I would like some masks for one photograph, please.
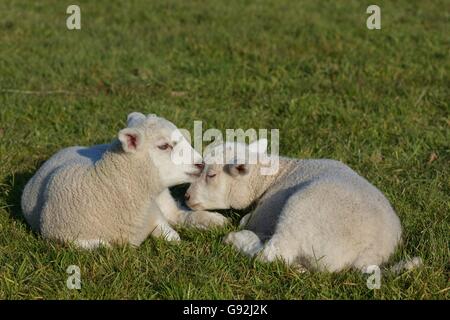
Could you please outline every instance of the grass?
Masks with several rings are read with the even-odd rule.
[[[0,194],[0,298],[9,299],[242,299],[449,299],[450,130],[449,103],[449,9],[447,1],[377,1],[381,9],[382,29],[370,31],[365,26],[367,4],[359,1],[191,1],[173,0],[143,1],[78,1],[82,12],[81,31],[68,31],[65,25],[67,3],[59,1],[38,1],[15,0],[0,2]],[[183,241],[177,246],[150,238],[138,248],[125,247],[87,252],[49,242],[32,233],[21,216],[20,197],[24,185],[42,163],[59,149],[73,145],[91,145],[110,141],[124,125],[126,115],[133,110],[165,116],[182,128],[193,129],[193,120],[202,120],[204,128],[280,128],[280,154],[302,158],[333,158],[345,162],[380,188],[391,201],[401,219],[404,229],[404,244],[391,261],[420,255],[426,264],[423,268],[398,275],[384,274],[380,290],[367,290],[366,275],[355,272],[299,274],[281,263],[263,264],[246,258],[221,243],[223,236],[236,227],[239,213],[229,212],[235,223],[233,227],[205,232],[179,229]],[[66,267],[77,264],[81,270],[82,290],[69,290],[66,286]]]

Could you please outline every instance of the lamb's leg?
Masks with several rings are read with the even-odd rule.
[[[257,256],[258,260],[265,262],[271,262],[277,259],[284,260],[288,265],[294,264],[298,254],[296,248],[292,246],[292,243],[281,234],[276,233],[270,240],[265,243],[264,247]]]
[[[220,227],[225,225],[229,223],[229,219],[220,214],[216,212],[204,211],[188,211],[186,218],[184,222],[185,225],[201,229],[206,229],[216,227]]]
[[[185,211],[180,209],[175,201],[171,195],[169,190],[165,189],[157,198],[156,201],[165,218],[173,225],[180,225],[182,224],[188,226],[204,229],[217,226],[222,226],[228,223],[228,219],[219,213],[206,211]]]
[[[295,260],[296,256],[288,253],[289,252],[278,249],[270,239],[266,244],[263,244],[258,236],[253,232],[249,230],[242,230],[237,232],[232,232],[225,237],[223,241],[227,244],[230,244],[239,251],[250,257],[256,256],[258,260],[265,262],[271,262],[277,259],[282,259],[299,273],[303,273],[309,270]]]
[[[149,215],[147,223],[143,223],[145,229],[141,232],[142,237],[140,237],[139,241],[143,241],[149,234],[156,237],[161,237],[169,241],[179,241],[180,237],[176,231],[171,227],[167,219],[164,214],[160,209],[158,203],[153,202],[149,209]]]
[[[248,214],[241,218],[241,219],[239,223],[239,228],[244,228],[247,224],[250,218],[252,213],[250,213]]]
[[[107,242],[100,239],[97,239],[83,240],[78,239],[72,242],[77,247],[83,249],[90,250],[95,249],[101,247],[110,247],[110,244]]]
[[[177,204],[175,200],[170,193],[169,189],[165,189],[162,193],[160,193],[156,199],[155,199],[163,215],[168,221],[171,225],[175,225],[182,224],[186,218],[187,212],[180,209]]]
[[[151,233],[151,235],[156,237],[160,237],[168,241],[180,241],[180,237],[178,233],[166,222],[164,221],[160,221],[160,223],[156,225]]]
[[[248,256],[252,257],[256,254],[263,248],[263,244],[257,235],[253,232],[249,230],[241,230],[241,231],[229,233],[224,239],[224,243],[231,244],[234,248]]]

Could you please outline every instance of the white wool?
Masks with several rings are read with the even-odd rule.
[[[141,113],[133,112],[127,117],[128,127],[120,131],[117,139],[110,144],[87,147],[72,147],[61,150],[44,163],[26,185],[22,197],[22,210],[27,221],[34,230],[40,232],[44,237],[65,242],[73,242],[82,248],[92,248],[102,245],[128,243],[138,246],[150,234],[175,241],[181,239],[176,231],[172,229],[171,225],[182,223],[189,217],[198,215],[200,213],[190,213],[180,210],[171,196],[168,187],[178,184],[192,182],[194,175],[202,171],[193,164],[201,162],[201,156],[187,143],[182,135],[176,134],[178,129],[170,122],[154,115],[145,116]],[[193,152],[192,163],[173,163],[171,155],[176,152],[186,153]],[[226,219],[213,221],[209,226],[224,224]],[[171,147],[161,150],[165,144]]]
[[[232,146],[228,143],[214,148],[215,154],[205,154],[206,167],[201,176],[192,184],[187,192],[189,196],[188,204],[191,208],[200,210],[233,208],[242,209],[256,203],[256,209],[242,219],[241,224],[244,230],[231,233],[225,238],[225,242],[231,244],[246,255],[255,256],[264,261],[272,261],[279,258],[284,260],[288,263],[312,269],[332,271],[339,271],[349,267],[363,270],[370,265],[380,265],[389,259],[401,239],[401,226],[399,218],[384,195],[374,186],[343,163],[337,161],[323,159],[303,160],[279,158],[279,168],[277,174],[270,176],[260,174],[260,163],[255,164],[237,165],[236,153],[229,150],[242,149],[242,145]],[[211,159],[226,159],[222,163]]]

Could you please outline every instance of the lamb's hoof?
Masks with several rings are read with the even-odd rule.
[[[278,249],[277,249],[270,240],[264,247],[264,249],[260,251],[257,257],[258,260],[265,263],[272,262],[278,259],[287,260],[283,258]],[[291,261],[285,261],[289,263]]]
[[[253,244],[255,243],[260,244],[260,240],[259,239],[252,231],[246,230],[239,230],[241,231],[231,232],[224,237],[223,242],[226,244],[232,244],[240,247],[241,246],[249,244]]]
[[[226,235],[223,239],[223,243],[226,244],[231,244],[232,246],[236,240],[236,233],[238,232],[230,232],[230,233]]]
[[[221,227],[229,224],[229,219],[222,215],[216,212],[204,211],[195,211],[190,213],[186,220],[186,224],[193,227],[201,229],[207,229],[217,227]]]
[[[180,242],[181,239],[179,235],[176,231],[172,230],[171,230],[167,232],[163,235],[164,240],[171,242],[177,243],[175,242]]]
[[[236,232],[232,232],[226,235],[223,240],[224,243],[231,245],[236,249],[240,251],[246,255],[252,257],[260,251],[263,247],[262,243],[257,235],[251,231],[247,230],[243,230]]]
[[[306,273],[309,271],[309,270],[302,265],[300,264],[292,264],[291,267],[294,271],[301,274]]]

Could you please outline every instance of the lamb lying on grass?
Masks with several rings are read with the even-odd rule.
[[[227,222],[226,218],[214,212],[187,212],[179,210],[167,187],[190,182],[201,173],[204,165],[201,157],[172,123],[164,119],[153,115],[145,116],[135,111],[128,116],[128,127],[120,131],[116,140],[109,144],[86,147],[72,147],[61,150],[49,159],[36,173],[27,184],[22,195],[22,210],[27,221],[34,230],[39,232],[46,238],[54,239],[64,242],[72,242],[83,248],[91,248],[101,245],[120,244],[129,243],[136,246],[140,245],[149,234],[175,241],[180,239],[178,233],[170,225],[184,224],[197,227],[221,226]],[[193,155],[192,160],[179,164],[173,162],[174,154]]]
[[[228,234],[224,240],[248,256],[256,256],[265,262],[280,258],[303,269],[314,269],[334,272],[349,268],[364,270],[371,265],[380,265],[388,259],[394,251],[401,238],[401,227],[399,219],[388,201],[378,189],[341,162],[330,160],[302,160],[279,158],[279,171],[273,175],[262,175],[260,170],[262,166],[261,160],[268,160],[266,140],[260,140],[247,146],[241,143],[227,143],[217,146],[204,156],[206,167],[201,176],[191,185],[186,194],[187,205],[196,210],[233,208],[243,209],[256,202],[256,209],[241,220],[244,230]],[[249,164],[246,156],[259,151],[257,164]],[[405,267],[419,264],[421,260],[415,259]]]

